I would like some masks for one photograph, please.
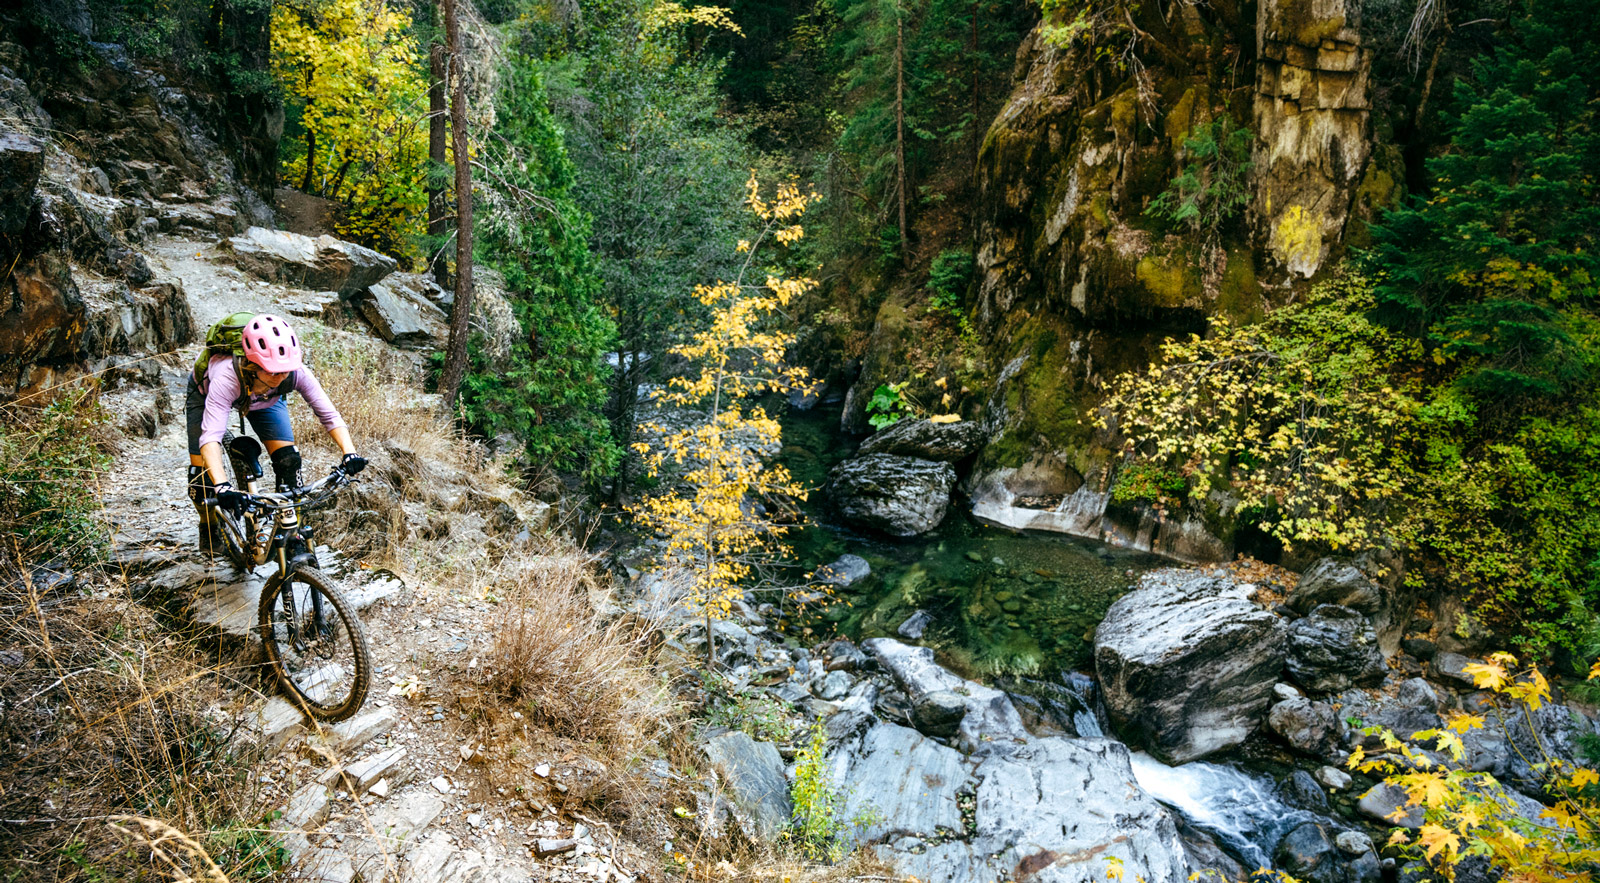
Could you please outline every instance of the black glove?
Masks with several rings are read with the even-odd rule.
[[[239,515],[244,509],[247,499],[247,494],[236,491],[230,483],[224,482],[214,486],[213,491],[217,506],[235,516]]]
[[[366,466],[368,461],[357,454],[351,453],[343,456],[337,468],[347,476],[353,476],[360,473]]]

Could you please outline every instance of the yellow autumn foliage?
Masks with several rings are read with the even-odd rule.
[[[746,202],[763,228],[753,242],[741,241],[736,249],[747,256],[735,279],[696,287],[695,296],[712,311],[710,326],[670,351],[696,367],[697,371],[672,378],[657,400],[664,407],[705,411],[705,419],[674,431],[652,422],[640,426],[641,436],[657,440],[635,445],[652,477],[666,470],[684,469],[672,491],[645,498],[631,510],[639,522],[667,540],[658,564],[681,568],[691,575],[688,606],[707,621],[708,657],[714,660],[714,645],[710,645],[710,621],[727,617],[760,566],[783,554],[775,542],[789,530],[751,505],[751,499],[806,499],[807,491],[780,465],[765,464],[757,451],[777,448],[782,434],[778,421],[749,400],[762,394],[787,392],[809,386],[806,370],[785,365],[785,353],[795,338],[777,326],[785,306],[818,283],[808,277],[788,278],[777,272],[760,273],[753,263],[763,242],[771,238],[784,245],[800,238],[798,221],[816,194],[804,194],[792,182],[780,186],[771,201],[763,198],[755,176],[748,181]]]
[[[273,71],[288,98],[291,130],[286,138],[282,171],[285,183],[343,204],[346,211],[334,222],[339,236],[405,260],[414,257],[426,221],[427,83],[421,71],[425,68],[409,15],[381,0],[321,0],[307,4],[275,4],[272,27]]]
[[[1547,881],[1589,881],[1600,858],[1600,806],[1593,789],[1600,777],[1593,769],[1571,766],[1547,754],[1526,758],[1545,779],[1548,804],[1538,818],[1529,818],[1491,773],[1471,770],[1465,763],[1466,749],[1461,735],[1485,726],[1485,715],[1456,714],[1440,729],[1419,731],[1405,740],[1378,726],[1364,731],[1381,739],[1381,749],[1353,751],[1346,765],[1364,773],[1384,775],[1387,782],[1405,789],[1408,807],[1422,807],[1424,820],[1415,834],[1396,827],[1387,844],[1426,860],[1446,879],[1453,879],[1456,866],[1467,856],[1486,856],[1511,882],[1536,883]],[[1550,685],[1535,665],[1519,671],[1516,657],[1498,652],[1484,662],[1464,666],[1478,688],[1492,692],[1497,712],[1493,717],[1499,727],[1530,726],[1531,715],[1551,699]],[[1530,743],[1544,750],[1535,730]],[[1514,744],[1509,732],[1503,734],[1508,744]]]

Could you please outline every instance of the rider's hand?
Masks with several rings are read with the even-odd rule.
[[[248,496],[235,490],[229,482],[224,482],[214,486],[214,492],[217,506],[236,516],[243,510]]]
[[[343,456],[337,468],[347,476],[353,476],[359,474],[366,466],[368,461],[364,458],[354,453],[350,453]]]

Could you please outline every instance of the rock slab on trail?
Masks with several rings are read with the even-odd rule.
[[[229,238],[224,245],[240,268],[262,279],[285,283],[313,291],[332,290],[348,297],[380,281],[399,266],[394,259],[370,249],[325,235],[315,238],[289,232],[251,226],[243,234]]]
[[[1184,763],[1239,744],[1260,725],[1285,658],[1284,627],[1279,617],[1248,600],[1253,587],[1195,571],[1163,570],[1145,574],[1133,591],[1114,602],[1095,634],[1095,662],[1108,712],[1122,732],[1168,763]]]

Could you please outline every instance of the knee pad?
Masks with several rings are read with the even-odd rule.
[[[281,490],[299,486],[299,476],[302,463],[302,459],[295,445],[290,445],[278,449],[272,453],[271,460],[277,483],[277,487]]]

